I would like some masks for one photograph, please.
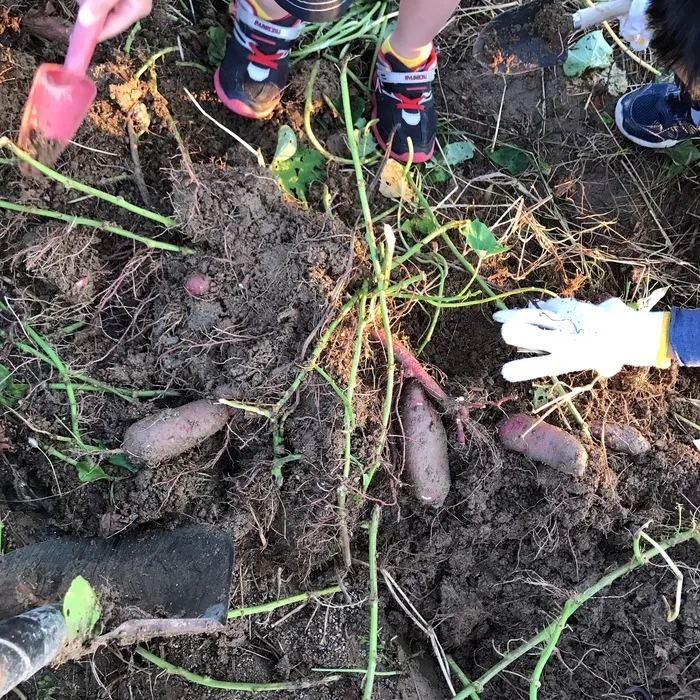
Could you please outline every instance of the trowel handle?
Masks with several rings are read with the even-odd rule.
[[[606,2],[599,2],[593,7],[581,9],[573,15],[574,27],[575,30],[585,30],[603,23],[625,15],[629,12],[632,0],[609,0]]]
[[[4,696],[21,683],[28,679],[54,659],[61,647],[67,635],[66,623],[59,608],[52,606],[43,606],[0,622],[0,697]]]
[[[72,73],[82,76],[84,76],[92,59],[97,44],[103,29],[106,17],[88,25],[83,25],[77,21],[69,38],[69,45],[64,62],[65,69]]]

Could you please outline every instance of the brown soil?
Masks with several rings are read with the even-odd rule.
[[[536,15],[532,27],[532,33],[545,39],[550,48],[554,50],[563,50],[566,45],[566,40],[568,36],[572,31],[572,23],[571,14],[565,9],[561,3],[556,0],[544,3]]]
[[[16,347],[27,340],[18,318],[39,331],[70,368],[118,388],[178,391],[178,396],[128,402],[111,393],[78,391],[79,423],[84,441],[115,448],[129,425],[155,411],[213,395],[217,387],[230,384],[247,404],[272,407],[302,368],[348,292],[359,288],[369,269],[363,244],[352,235],[359,211],[352,175],[345,166],[326,166],[332,213],[322,212],[315,192],[308,210],[284,198],[271,175],[226,135],[201,117],[182,90],[186,86],[211,114],[271,158],[280,123],[299,129],[310,60],[297,64],[284,107],[268,122],[251,123],[229,114],[215,99],[209,74],[177,63],[173,54],[157,64],[158,84],[133,74],[156,50],[176,44],[178,30],[160,2],[127,57],[116,41],[100,48],[96,60],[97,104],[58,168],[64,174],[142,205],[126,124],[137,111],[147,130],[137,141],[144,186],[155,211],[176,217],[179,226],[169,229],[45,179],[20,180],[13,166],[2,165],[2,199],[82,215],[196,250],[188,256],[154,250],[102,231],[0,212],[0,290],[11,311],[0,313],[0,363],[31,389],[0,421],[0,498],[6,550],[61,535],[110,536],[124,529],[165,529],[192,522],[210,523],[233,536],[238,552],[231,601],[237,608],[343,582],[344,593],[231,623],[221,635],[154,643],[149,649],[193,672],[223,680],[273,682],[316,677],[313,668],[364,668],[367,663],[368,608],[367,523],[375,500],[384,504],[378,546],[380,567],[390,572],[465,672],[473,679],[552,620],[567,598],[630,559],[632,534],[650,519],[655,537],[691,521],[700,502],[700,459],[675,412],[699,423],[700,371],[626,370],[575,400],[586,419],[633,424],[651,442],[651,452],[632,458],[587,442],[591,461],[579,480],[502,451],[495,434],[505,416],[532,409],[536,385],[509,386],[499,377],[502,364],[513,357],[484,307],[443,310],[422,357],[449,392],[473,404],[466,448],[457,446],[449,424],[452,489],[442,510],[418,505],[401,481],[401,458],[387,459],[367,500],[350,493],[347,521],[353,567],[343,574],[336,492],[343,476],[343,404],[326,380],[312,373],[301,384],[284,427],[284,483],[277,487],[270,472],[275,457],[269,424],[261,417],[241,413],[221,432],[179,458],[132,474],[104,462],[113,481],[79,482],[75,468],[47,454],[52,435],[69,436],[69,406],[56,371]],[[594,300],[635,293],[645,285],[673,284],[669,301],[696,306],[698,252],[694,244],[700,205],[693,177],[669,177],[663,155],[631,148],[606,129],[599,115],[615,108],[605,94],[575,94],[556,70],[510,79],[507,85],[469,58],[474,28],[459,21],[442,39],[440,115],[477,144],[476,158],[455,168],[456,182],[425,189],[432,202],[445,198],[449,216],[482,219],[501,235],[510,252],[484,262],[482,271],[499,293],[530,284]],[[662,596],[672,600],[675,580],[663,566],[644,568],[587,604],[571,620],[542,678],[541,700],[618,697],[633,684],[651,688],[656,700],[695,696],[700,623],[696,544],[672,551],[686,575],[680,618],[669,624]],[[189,700],[239,700],[250,694],[205,688],[159,672],[128,649],[98,653],[93,666],[70,664],[48,671],[23,686],[27,697]],[[435,700],[449,696],[428,644],[380,579],[380,670],[405,674],[377,679],[378,700]],[[0,21],[0,135],[15,135],[35,64],[60,56],[60,48],[21,30],[22,6]],[[360,364],[351,452],[364,463],[370,463],[380,430],[385,368],[380,349],[367,341]],[[498,141],[531,150],[549,167],[512,177],[484,155],[498,127]],[[338,385],[346,387],[356,328],[352,314],[333,336],[321,365]],[[225,8],[197,2],[198,25],[180,32],[187,59],[206,63],[206,26],[225,19]],[[481,698],[524,698],[536,657],[528,654],[488,686]],[[300,700],[354,700],[362,696],[362,675],[349,673],[333,685],[274,696]],[[430,326],[432,308],[392,308],[394,328],[416,348]],[[345,155],[341,124],[325,109],[315,126],[332,151]],[[183,284],[198,272],[214,282],[206,296],[189,297]],[[337,96],[337,69],[325,62],[318,90]],[[454,263],[446,292],[457,295],[468,281]],[[171,113],[193,162],[190,168],[167,123]],[[564,30],[552,11],[546,24],[552,39]],[[386,210],[387,201],[371,193],[373,212]],[[549,419],[566,429],[567,413],[557,412]],[[368,63],[355,61],[356,72],[365,78]],[[580,387],[593,377],[568,378]]]

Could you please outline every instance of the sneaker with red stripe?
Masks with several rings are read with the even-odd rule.
[[[375,77],[372,118],[379,120],[373,128],[374,134],[381,147],[385,149],[391,140],[391,157],[402,162],[408,162],[410,155],[408,140],[410,137],[413,147],[413,162],[419,163],[428,161],[433,155],[437,130],[437,119],[433,97],[432,84],[436,73],[437,56],[434,49],[427,61],[416,68],[409,68],[397,57],[390,53],[379,52]]]
[[[301,33],[304,23],[290,16],[273,22],[260,18],[251,4],[245,0],[237,0],[234,12],[234,28],[222,63],[215,75],[215,85],[217,93],[224,105],[241,116],[260,119],[270,116],[279,102],[287,81],[290,49],[293,42]]]

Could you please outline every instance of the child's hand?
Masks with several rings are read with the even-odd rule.
[[[648,48],[652,37],[647,21],[647,11],[651,0],[632,0],[628,14],[620,18],[620,33],[623,39],[627,41],[632,49],[636,51],[641,51]]]
[[[613,376],[625,365],[666,367],[670,366],[668,333],[670,314],[662,312],[642,312],[628,307],[619,299],[612,299],[597,305],[582,302],[569,298],[555,298],[521,309],[498,311],[493,318],[502,324],[502,336],[506,343],[525,350],[546,353],[533,357],[511,361],[503,367],[502,374],[507,381],[518,382],[553,375],[594,369],[604,376]]]
[[[152,8],[152,0],[78,0],[80,7],[77,21],[86,26],[93,24],[106,16],[104,27],[99,41],[110,39],[126,30],[136,22],[150,13]]]

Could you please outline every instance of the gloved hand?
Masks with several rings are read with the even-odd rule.
[[[152,0],[78,0],[80,7],[78,19],[81,24],[88,26],[107,16],[99,41],[104,41],[118,35],[149,14],[152,9]]]
[[[634,311],[619,299],[611,299],[597,306],[568,298],[557,298],[533,304],[524,309],[498,311],[493,318],[503,324],[502,335],[506,343],[527,350],[544,352],[549,354],[509,362],[502,369],[503,376],[507,381],[517,382],[576,371],[595,370],[604,376],[613,376],[625,365],[667,367],[671,365],[668,336],[671,313]]]
[[[632,49],[636,51],[641,51],[648,48],[652,37],[652,34],[647,25],[647,10],[651,0],[632,0],[628,14],[619,18],[620,24],[620,33],[623,39],[627,41]]]

